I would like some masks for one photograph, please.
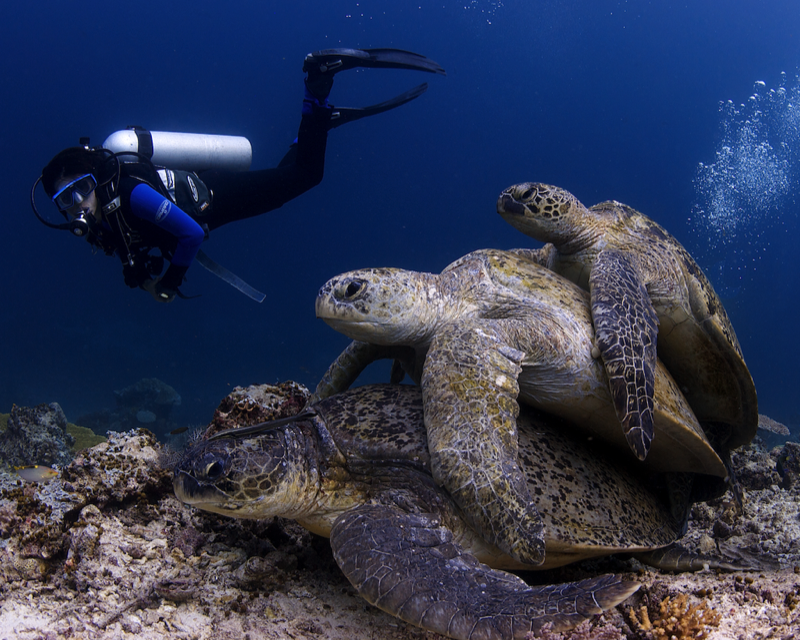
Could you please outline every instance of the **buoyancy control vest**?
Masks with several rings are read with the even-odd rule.
[[[98,190],[101,207],[111,226],[115,220],[119,236],[110,247],[108,234],[90,233],[89,241],[100,246],[108,253],[116,251],[124,259],[132,260],[132,249],[137,243],[130,224],[125,219],[120,208],[122,204],[118,191],[122,177],[129,177],[146,184],[169,199],[206,229],[202,218],[210,213],[213,195],[196,172],[212,168],[239,171],[249,170],[252,157],[251,145],[245,137],[237,136],[150,131],[140,126],[131,126],[107,136],[101,148],[111,153],[111,173],[115,170],[119,173],[103,181],[103,188]],[[125,244],[124,252],[119,240]]]
[[[102,146],[117,158],[117,166],[121,176],[125,174],[148,185],[169,199],[201,225],[208,232],[202,218],[210,212],[213,195],[196,173],[208,169],[223,169],[235,171],[245,171],[249,169],[252,157],[252,147],[246,138],[239,136],[150,131],[140,126],[130,126],[108,136]],[[122,204],[116,195],[113,178],[108,184],[105,198],[100,195],[104,214],[109,215]],[[116,216],[120,218],[121,212],[117,211]],[[126,245],[126,253],[131,253]]]

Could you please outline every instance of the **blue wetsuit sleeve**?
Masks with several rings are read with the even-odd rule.
[[[132,191],[130,197],[131,210],[134,215],[156,225],[176,238],[177,242],[176,248],[171,260],[172,265],[186,269],[194,259],[204,238],[204,231],[191,217],[173,203],[146,184],[139,184]]]

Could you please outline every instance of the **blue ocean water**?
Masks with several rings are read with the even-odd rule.
[[[791,0],[689,2],[428,0],[169,2],[48,1],[7,5],[0,29],[4,127],[1,181],[5,204],[0,267],[2,271],[0,409],[58,400],[70,419],[113,405],[114,391],[153,376],[173,386],[184,399],[174,418],[180,423],[204,423],[232,386],[293,379],[312,386],[348,341],[313,316],[318,286],[340,271],[366,266],[391,266],[438,271],[455,258],[477,248],[531,245],[495,214],[495,198],[504,187],[529,179],[566,187],[588,205],[607,199],[621,200],[661,222],[698,258],[722,293],[759,391],[761,412],[793,426],[800,423],[794,392],[800,386],[796,252],[800,195],[798,66],[800,62],[800,12]],[[195,265],[183,290],[202,297],[162,305],[123,284],[119,261],[92,252],[85,242],[41,225],[30,212],[29,188],[51,156],[86,135],[98,144],[110,133],[133,123],[155,130],[235,134],[249,137],[254,149],[253,169],[275,165],[296,135],[303,89],[302,61],[308,51],[336,47],[401,47],[427,55],[447,68],[447,78],[402,71],[358,70],[338,75],[330,102],[357,107],[383,100],[426,80],[429,92],[403,108],[336,129],[330,134],[324,183],[274,212],[215,231],[203,250],[268,296],[258,305]]]

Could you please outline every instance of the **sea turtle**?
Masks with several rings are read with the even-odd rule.
[[[582,559],[621,552],[645,552],[660,549],[674,541],[677,532],[661,502],[625,464],[607,459],[597,446],[588,447],[545,415],[526,408],[520,416],[519,445],[527,483],[545,522],[546,561],[538,567],[527,567],[500,552],[468,526],[448,494],[432,481],[419,387],[393,384],[359,387],[316,403],[297,417],[220,433],[186,451],[174,470],[174,490],[180,500],[204,510],[242,518],[288,517],[330,540],[336,562],[360,594],[372,604],[415,625],[455,638],[516,639],[550,621],[554,631],[564,630],[625,600],[639,585],[610,575],[560,585],[531,587],[516,576],[496,569],[554,567]],[[687,558],[669,569],[691,569],[713,560]]]
[[[518,464],[516,422],[519,409],[517,399],[574,422],[592,434],[627,450],[628,443],[616,415],[603,368],[595,357],[588,294],[572,283],[529,259],[526,250],[512,252],[488,249],[469,253],[436,274],[393,269],[362,269],[337,276],[322,286],[316,301],[317,316],[352,339],[379,345],[398,345],[416,348],[424,401],[433,475],[448,491],[473,526],[506,553],[528,564],[545,560],[541,520]],[[649,470],[700,473],[725,478],[726,470],[667,370],[656,363],[654,417],[657,435],[644,464]]]
[[[726,447],[735,448],[751,441],[759,427],[756,390],[728,315],[707,277],[684,247],[660,225],[632,208],[618,202],[604,202],[587,209],[575,196],[557,187],[535,183],[521,183],[505,189],[497,200],[497,212],[514,227],[547,244],[540,254],[547,266],[591,292],[592,310],[597,339],[615,395],[634,405],[648,404],[656,352],[680,386],[701,423],[709,427],[728,431],[720,440]]]

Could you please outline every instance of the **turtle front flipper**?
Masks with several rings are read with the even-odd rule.
[[[434,480],[448,490],[470,524],[501,550],[523,563],[540,564],[544,561],[545,547],[542,520],[530,495],[525,476],[518,465],[517,400],[519,393],[518,379],[525,353],[510,346],[500,325],[503,321],[460,322],[438,332],[432,342],[425,359],[421,384],[423,393],[424,415]]]
[[[415,356],[414,350],[409,347],[380,345],[354,340],[347,346],[330,366],[319,382],[313,395],[309,400],[309,404],[332,396],[345,391],[353,384],[361,373],[372,363],[382,359],[392,359],[398,362],[406,372],[413,372]]]
[[[349,511],[337,520],[331,532],[331,543],[336,562],[362,597],[375,606],[414,625],[457,639],[513,640],[525,638],[530,631],[538,631],[545,623],[552,623],[552,631],[568,630],[590,617],[617,605],[639,588],[638,583],[623,580],[612,575],[571,583],[532,588],[515,575],[490,568],[462,549],[453,539],[453,532],[442,525],[441,518],[434,514],[411,514],[396,506],[370,504]]]
[[[609,380],[609,385],[615,408],[630,448],[640,460],[645,460],[654,436],[654,395],[658,320],[647,290],[630,258],[620,251],[604,250],[596,258],[590,277],[591,303],[596,340]]]

